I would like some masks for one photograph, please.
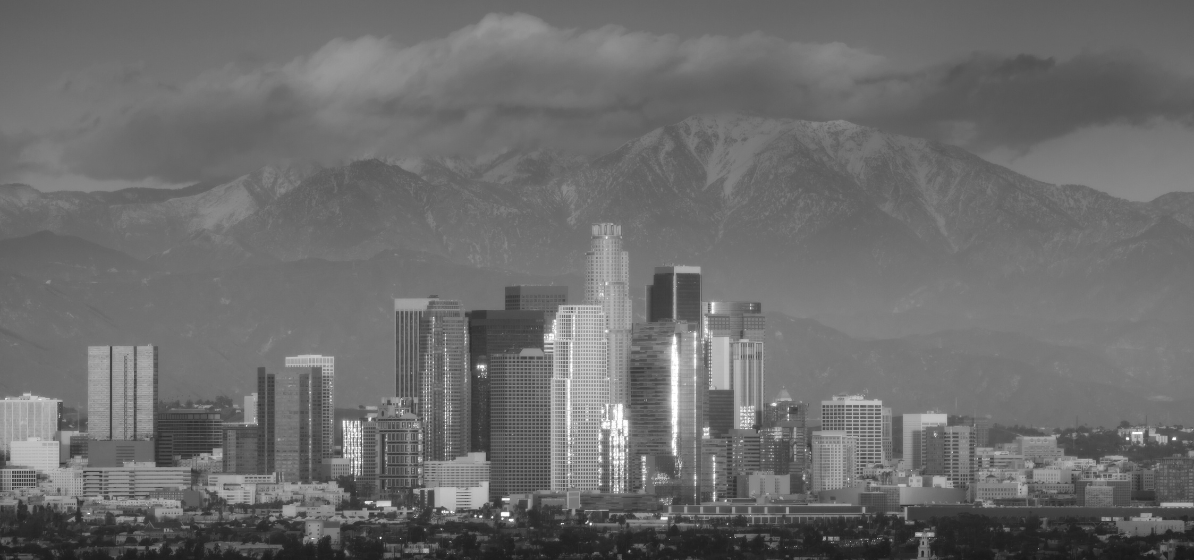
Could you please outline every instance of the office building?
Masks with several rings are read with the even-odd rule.
[[[724,437],[729,429],[758,429],[764,405],[765,355],[764,343],[766,323],[759,302],[703,302],[703,335],[706,347],[705,356],[709,376],[710,398],[709,424],[712,437]]]
[[[1063,448],[1058,447],[1056,436],[1017,436],[1014,444],[1018,454],[1038,464],[1046,464],[1058,459],[1064,454]]]
[[[925,452],[925,474],[946,476],[955,488],[967,488],[973,481],[976,470],[975,449],[972,427],[967,426],[934,426],[921,429]]]
[[[426,432],[414,410],[415,406],[413,399],[398,397],[384,400],[377,417],[368,419],[363,430],[366,439],[365,454],[365,477],[378,498],[395,500],[397,505],[414,503],[414,490],[423,486],[423,467],[426,454],[423,448],[423,438]]]
[[[341,420],[342,444],[342,457],[348,461],[348,473],[358,480],[363,476],[364,449],[365,445],[364,432],[364,425],[368,420],[361,418]]]
[[[257,411],[257,393],[254,392],[243,397],[243,410],[242,415],[244,424],[257,424],[257,419],[256,415]]]
[[[551,402],[552,359],[539,348],[528,348],[517,352],[490,354],[489,361],[490,402],[491,490],[497,497],[551,488],[551,409],[543,404]]]
[[[903,442],[902,458],[911,469],[920,469],[925,467],[923,439],[921,430],[928,428],[948,425],[948,417],[945,413],[928,412],[915,414],[903,414],[902,438]]]
[[[89,438],[96,440],[152,440],[155,434],[155,409],[158,399],[158,350],[155,345],[141,346],[92,346],[88,348],[88,420]]]
[[[471,400],[467,319],[461,302],[432,296],[424,299],[395,299],[395,353],[397,397],[406,399],[424,431],[422,444],[423,460],[450,460],[467,453],[471,442]]]
[[[663,321],[633,324],[629,371],[630,385],[629,429],[631,457],[630,490],[654,494],[672,503],[699,503],[701,446],[705,423],[705,409],[707,401],[707,376],[705,371],[699,323]]]
[[[1156,468],[1154,482],[1157,502],[1194,502],[1194,458],[1188,457],[1175,456],[1162,458]]]
[[[175,460],[188,459],[204,454],[210,454],[213,450],[222,446],[223,440],[222,421],[220,412],[203,409],[176,409],[158,413],[158,436],[156,442],[156,463],[160,466],[175,466]]]
[[[30,468],[42,473],[58,468],[60,464],[60,443],[53,440],[48,440],[37,437],[31,437],[24,440],[10,442],[10,455],[8,466]]]
[[[322,367],[286,367],[274,372],[267,373],[266,368],[258,368],[258,425],[260,429],[258,448],[258,467],[262,473],[277,472],[280,482],[304,482],[318,479],[320,462],[318,454],[322,441],[323,410],[322,405]]]
[[[611,398],[611,386],[608,362],[610,358],[606,316],[601,305],[568,305],[559,307],[555,323],[555,347],[551,379],[550,472],[552,490],[600,490],[602,478],[602,449],[599,443],[602,433],[602,419],[606,416]]]
[[[855,456],[858,438],[841,430],[823,430],[813,432],[811,438],[811,485],[810,492],[814,493],[827,490],[833,490],[852,487],[856,478],[857,469]]]
[[[728,445],[728,464],[727,497],[736,497],[739,493],[736,485],[741,476],[748,475],[762,470],[762,439],[758,431],[753,429],[732,429],[727,439]]]
[[[593,224],[590,251],[586,253],[585,285],[584,304],[588,306],[600,306],[608,331],[607,362],[610,391],[608,403],[626,404],[628,383],[627,372],[629,355],[630,333],[633,318],[632,303],[629,293],[629,255],[624,249],[620,225],[605,223]]]
[[[223,457],[222,472],[232,474],[260,474],[258,459],[259,437],[260,430],[257,424],[239,423],[241,424],[225,424],[221,426]]]
[[[1130,473],[1087,473],[1074,480],[1074,492],[1078,507],[1126,507],[1131,505],[1132,483]]]
[[[429,461],[424,464],[424,486],[429,487],[458,487],[465,488],[478,486],[481,482],[491,482],[491,463],[487,461],[484,453],[470,453],[450,461]]]
[[[300,355],[285,358],[285,367],[308,368],[320,367],[321,371],[322,386],[319,393],[319,399],[317,404],[321,409],[319,424],[312,426],[313,460],[317,465],[324,459],[334,458],[335,426],[334,422],[335,410],[335,361],[333,356],[311,355]]]
[[[19,467],[4,467],[0,469],[0,492],[10,492],[24,488],[36,488],[38,485],[38,473],[35,469]]]
[[[128,463],[155,463],[156,455],[155,442],[151,440],[137,440],[133,441],[117,440],[86,440],[86,455],[88,467],[120,467]]]
[[[883,452],[884,462],[890,461],[893,457],[892,414],[892,410],[888,406],[881,409],[882,419],[882,430]]]
[[[0,459],[7,457],[10,441],[23,441],[33,437],[49,440],[53,439],[59,427],[63,402],[58,399],[40,397],[27,393],[17,397],[6,397],[0,401]]]
[[[544,350],[545,336],[549,333],[556,311],[519,310],[511,311],[476,310],[467,313],[468,318],[472,422],[470,451],[491,453],[490,432],[492,382],[489,377],[488,360],[490,355],[520,351],[529,348]]]
[[[509,286],[505,288],[505,311],[542,311],[554,313],[559,306],[567,304],[568,288],[564,286],[522,285],[518,286]]]
[[[729,492],[733,485],[730,480],[732,473],[731,465],[730,438],[708,438],[702,440],[701,487],[701,503],[720,500],[733,496]]]
[[[96,468],[90,467],[82,469],[84,497],[106,497],[110,499],[140,499],[147,498],[156,491],[164,489],[185,489],[190,487],[191,469],[186,467],[158,467],[144,463],[129,466]]]
[[[761,457],[761,470],[770,472],[780,476],[789,476],[791,480],[788,486],[795,492],[803,492],[804,472],[807,467],[807,442],[806,438],[807,418],[807,404],[800,402],[794,402],[787,390],[781,390],[776,399],[765,407],[760,435]]]
[[[663,266],[655,268],[652,285],[647,287],[647,322],[674,321],[683,321],[699,326],[702,318],[702,280],[700,266]]]
[[[881,465],[885,462],[883,437],[884,429],[882,400],[870,399],[857,395],[837,395],[830,400],[821,402],[821,430],[828,432],[842,432],[856,438],[854,461],[855,475],[861,475],[864,469],[876,465]]]

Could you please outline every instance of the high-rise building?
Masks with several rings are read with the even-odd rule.
[[[461,302],[432,296],[424,299],[395,299],[395,356],[397,397],[407,399],[424,432],[421,444],[424,460],[451,460],[467,453],[471,440],[469,349],[467,321]]]
[[[363,474],[364,448],[365,444],[364,435],[364,425],[368,420],[363,418],[341,420],[342,444],[342,455],[348,462],[349,474],[358,479],[362,478]]]
[[[243,397],[243,423],[248,424],[257,424],[257,419],[256,415],[257,409],[257,393],[254,392]]]
[[[276,472],[280,482],[311,481],[318,477],[320,466],[318,451],[321,447],[323,419],[322,396],[322,367],[286,367],[274,373],[267,373],[265,368],[258,368],[258,426],[260,427],[258,465],[262,473]]]
[[[608,338],[607,351],[609,355],[607,359],[610,390],[609,403],[624,404],[628,403],[627,393],[628,381],[627,374],[631,326],[633,318],[632,301],[629,294],[629,255],[624,249],[620,225],[608,223],[593,224],[590,250],[586,255],[586,270],[584,304],[600,306],[607,323]]]
[[[807,416],[807,405],[802,402],[794,402],[787,390],[781,390],[774,401],[768,404],[764,411],[760,432],[761,446],[761,470],[771,472],[777,475],[790,475],[790,489],[798,494],[804,487],[804,472],[807,467],[807,443],[806,438]]]
[[[568,286],[522,285],[517,286],[509,286],[505,288],[505,311],[545,311],[554,313],[559,306],[567,304]]]
[[[765,357],[764,343],[766,320],[761,311],[761,304],[756,302],[703,302],[703,333],[706,347],[705,356],[709,376],[710,398],[709,424],[712,437],[723,437],[727,425],[737,429],[754,429],[758,427],[764,404]],[[729,409],[725,406],[732,402]]]
[[[737,484],[740,478],[762,470],[762,439],[758,431],[753,429],[735,429],[730,431],[728,442],[728,466],[727,497],[737,497],[738,493]]]
[[[921,429],[925,452],[925,475],[945,475],[957,489],[967,487],[973,482],[976,469],[974,440],[972,430],[969,426],[933,426]]]
[[[234,474],[260,474],[258,459],[259,437],[260,430],[258,425],[252,424],[239,423],[222,425],[223,472]]]
[[[155,434],[155,409],[158,398],[158,350],[155,345],[141,346],[92,346],[88,348],[88,415],[89,437],[94,440],[152,440]]]
[[[1187,502],[1194,501],[1194,458],[1178,456],[1161,458],[1155,473],[1155,487],[1156,497],[1159,502]]]
[[[882,410],[882,427],[883,449],[883,455],[885,462],[891,460],[893,457],[892,416],[892,409],[885,406]]]
[[[665,321],[633,324],[632,332],[629,375],[630,379],[629,433],[632,458],[630,468],[631,490],[654,494],[673,504],[699,503],[702,438],[706,421],[707,383],[699,322]]]
[[[544,349],[545,336],[551,328],[556,311],[528,311],[476,310],[467,313],[468,320],[471,390],[471,408],[472,418],[470,451],[491,453],[490,429],[492,384],[488,369],[488,356],[501,353],[518,352],[527,348]]]
[[[59,467],[61,450],[59,442],[38,437],[31,437],[24,440],[17,440],[10,443],[10,457],[9,466],[29,468],[36,470],[40,473],[46,473]]]
[[[491,490],[495,495],[504,496],[514,493],[525,493],[551,488],[551,408],[542,406],[544,402],[551,402],[552,359],[540,349],[532,347],[516,352],[489,354],[490,410],[490,434]]]
[[[880,465],[885,462],[883,437],[884,429],[882,400],[870,399],[857,395],[836,395],[830,400],[821,402],[821,429],[828,432],[839,431],[856,438],[854,461],[855,475],[861,475],[864,469],[873,465]]]
[[[856,457],[858,438],[840,430],[813,431],[811,438],[811,493],[852,487],[857,474]]]
[[[10,442],[26,440],[31,437],[37,437],[47,441],[53,439],[58,429],[62,408],[62,400],[40,397],[26,393],[18,397],[6,397],[0,401],[0,460],[8,455]]]
[[[608,362],[610,358],[606,316],[601,305],[568,305],[559,307],[555,323],[555,341],[551,385],[551,490],[600,490],[602,478],[602,422],[609,410],[611,386]]]
[[[652,285],[647,288],[647,322],[674,321],[683,321],[700,326],[702,317],[702,280],[700,266],[663,266],[655,268]]]
[[[223,424],[220,412],[204,409],[174,409],[158,413],[158,436],[156,440],[156,462],[158,466],[167,467],[175,466],[175,460],[192,458],[201,454],[209,454],[223,443]]]
[[[414,504],[414,490],[423,486],[424,465],[426,454],[423,448],[423,438],[426,432],[419,419],[412,411],[416,405],[411,398],[397,397],[384,399],[378,416],[366,423],[364,433],[367,442],[365,448],[365,478],[370,481],[366,484],[374,489],[378,498],[397,500],[401,504]]]
[[[924,440],[922,430],[937,426],[946,426],[948,422],[947,414],[931,412],[911,414],[903,414],[902,437],[902,458],[911,469],[921,469],[925,467],[924,450]]]
[[[334,420],[335,414],[335,361],[333,356],[311,355],[300,355],[285,358],[285,366],[304,368],[317,367],[321,368],[322,385],[318,402],[312,405],[321,407],[320,424],[312,427],[313,432],[312,439],[315,445],[313,461],[317,466],[325,459],[334,458],[335,426]]]
[[[701,502],[717,501],[731,496],[730,491],[731,466],[730,439],[726,438],[707,438],[702,440],[701,491]]]

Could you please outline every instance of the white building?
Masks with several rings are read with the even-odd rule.
[[[285,358],[285,367],[320,367],[322,371],[322,401],[320,405],[322,412],[322,420],[321,425],[323,449],[312,452],[312,461],[318,464],[322,459],[333,458],[333,443],[335,439],[334,409],[335,403],[334,395],[335,377],[334,356],[300,355]]]
[[[9,465],[30,468],[43,473],[59,468],[61,453],[61,444],[57,441],[35,437],[31,437],[24,440],[15,440],[10,443],[10,454]]]
[[[28,392],[18,397],[6,397],[0,401],[0,457],[9,452],[9,442],[26,440],[31,437],[37,437],[47,440],[53,439],[57,431],[62,405],[62,400],[35,396]]]
[[[857,438],[855,453],[855,476],[860,476],[865,468],[873,465],[885,463],[884,450],[884,441],[883,402],[877,399],[870,399],[857,395],[837,395],[831,400],[821,402],[821,427],[823,431],[840,431]]]
[[[450,512],[479,509],[489,502],[489,482],[485,481],[474,487],[431,487],[416,489],[422,497],[426,506],[434,508],[444,508]]]
[[[843,431],[823,431],[813,431],[811,443],[812,449],[811,473],[812,481],[810,492],[814,493],[822,491],[853,487],[856,475],[856,453],[858,438]]]
[[[243,424],[258,424],[257,413],[257,402],[258,394],[255,392],[243,397]]]
[[[559,491],[571,489],[600,490],[602,479],[601,423],[611,399],[611,385],[608,364],[609,358],[606,317],[601,305],[567,305],[559,307],[555,323],[555,346],[551,385],[551,489]]]
[[[191,470],[185,467],[157,467],[151,464],[133,464],[121,467],[83,468],[83,495],[87,497],[100,496],[119,498],[137,498],[149,495],[152,491],[164,488],[186,488],[190,486]]]
[[[486,454],[482,452],[474,452],[450,461],[428,461],[424,463],[424,486],[429,487],[443,486],[466,487],[471,487],[490,480],[490,462],[486,460]]]
[[[83,478],[81,466],[73,466],[53,469],[42,473],[47,477],[38,483],[45,494],[50,495],[77,497],[83,496]]]
[[[924,467],[924,445],[920,435],[925,428],[948,425],[948,416],[944,413],[927,412],[927,413],[903,414],[903,425],[902,434],[903,438],[902,459],[913,469],[919,469]]]

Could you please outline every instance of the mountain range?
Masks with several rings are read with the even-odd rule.
[[[0,360],[18,373],[0,380],[0,390],[55,392],[81,400],[84,345],[156,342],[163,346],[163,396],[249,390],[253,368],[297,352],[336,354],[342,380],[341,404],[356,404],[389,391],[388,298],[436,294],[463,299],[468,308],[498,307],[505,283],[567,283],[578,296],[590,222],[622,223],[638,302],[656,264],[702,265],[707,299],[761,300],[777,335],[768,354],[768,391],[784,386],[798,399],[817,401],[837,391],[867,391],[900,407],[956,409],[1024,422],[1064,423],[1078,417],[1109,424],[1154,410],[1184,420],[1194,386],[1194,193],[1171,193],[1149,202],[1126,201],[1086,187],[1038,182],[958,148],[843,122],[812,122],[723,114],[694,117],[650,132],[596,158],[584,158],[545,151],[507,153],[479,158],[386,158],[326,166],[295,162],[271,166],[230,181],[211,181],[176,190],[136,189],[106,193],[43,192],[26,185],[0,185]]]

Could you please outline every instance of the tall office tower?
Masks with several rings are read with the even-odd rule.
[[[364,424],[369,420],[362,418],[341,420],[342,442],[342,455],[348,462],[350,474],[359,480],[363,475],[364,445]]]
[[[162,467],[174,467],[176,459],[189,459],[201,454],[210,454],[213,450],[222,446],[223,440],[223,424],[220,412],[204,409],[175,409],[158,413],[158,435],[156,441],[156,464]]]
[[[992,424],[992,420],[990,416],[966,416],[955,417],[955,421],[951,425],[963,425],[973,427],[974,438],[976,447],[989,447],[989,435]]]
[[[1188,457],[1174,456],[1161,459],[1155,471],[1155,486],[1156,498],[1158,502],[1187,502],[1194,501],[1194,458]]]
[[[781,390],[774,401],[766,406],[760,431],[761,447],[761,470],[773,472],[778,475],[790,475],[792,493],[799,493],[803,487],[805,470],[807,466],[807,446],[806,437],[807,415],[807,404],[800,402],[794,402],[786,390]]]
[[[263,473],[277,472],[280,482],[310,481],[316,478],[320,464],[318,452],[322,444],[323,411],[321,391],[323,387],[321,367],[286,367],[275,373],[267,373],[265,368],[258,368],[258,424],[260,428],[258,464]]]
[[[551,387],[551,452],[551,490],[597,490],[601,489],[602,469],[601,424],[609,409],[611,387],[608,362],[610,356],[606,317],[601,305],[569,305],[560,307],[556,318]]]
[[[518,286],[509,286],[505,288],[505,311],[545,311],[554,313],[559,306],[567,304],[567,298],[568,290],[567,286],[522,285]]]
[[[893,458],[892,416],[892,409],[889,407],[883,407],[881,412],[882,416],[882,431],[883,453],[884,461],[887,462]]]
[[[667,321],[634,324],[632,330],[629,375],[630,385],[629,444],[632,460],[630,468],[631,490],[653,494],[673,504],[688,504],[699,503],[702,438],[706,421],[707,385],[699,323]]]
[[[260,442],[259,427],[255,424],[238,423],[222,425],[223,472],[235,474],[261,474],[258,464],[258,450]]]
[[[948,422],[947,414],[931,412],[911,414],[903,414],[903,459],[909,468],[916,469],[924,468],[924,440],[922,430],[936,426],[946,426]]]
[[[958,488],[968,487],[973,480],[976,469],[974,437],[970,426],[934,426],[922,429],[922,437],[925,442],[925,475],[944,475]]]
[[[365,478],[370,479],[368,484],[375,492],[377,497],[399,501],[395,505],[412,505],[414,501],[413,491],[423,485],[423,467],[426,454],[423,448],[425,430],[413,409],[417,406],[412,398],[397,397],[384,400],[377,417],[366,423]],[[370,464],[370,457],[376,462]]]
[[[319,399],[316,404],[321,408],[320,424],[311,428],[319,433],[313,432],[312,438],[315,443],[313,461],[316,467],[325,459],[334,458],[335,426],[334,420],[335,414],[335,400],[334,396],[335,384],[335,361],[333,356],[311,355],[300,355],[285,358],[285,366],[302,368],[319,367],[322,371],[322,385]]]
[[[762,470],[762,441],[758,431],[753,429],[733,429],[726,440],[729,442],[728,453],[729,458],[728,465],[727,497],[738,497],[738,490],[737,483],[740,476],[749,475]]]
[[[500,496],[551,488],[551,410],[542,406],[544,402],[551,402],[552,359],[540,349],[532,347],[515,352],[489,354],[490,408],[490,437],[491,493]]]
[[[515,311],[491,310],[475,310],[467,313],[468,319],[472,425],[470,430],[471,436],[470,451],[490,453],[491,447],[490,433],[492,384],[488,370],[488,355],[517,352],[527,348],[544,349],[545,335],[550,328],[556,311],[521,310]]]
[[[92,346],[88,348],[88,412],[89,438],[93,440],[152,440],[155,434],[155,409],[158,398],[158,350],[155,345],[141,346]]]
[[[892,415],[891,422],[892,445],[893,459],[903,459],[904,440],[903,433],[903,415]]]
[[[62,400],[36,396],[26,393],[18,397],[6,397],[0,401],[0,459],[4,459],[9,451],[9,446],[12,441],[23,441],[31,437],[38,437],[48,441],[55,438],[61,417]]]
[[[705,354],[709,377],[710,397],[709,426],[712,437],[724,437],[727,429],[753,429],[760,424],[760,416],[764,406],[764,343],[766,320],[761,311],[761,304],[756,302],[703,302],[703,333],[706,347]]]
[[[633,318],[632,303],[629,293],[629,256],[623,248],[620,224],[601,223],[593,224],[590,250],[587,255],[584,304],[600,306],[607,321],[608,337],[608,366],[610,382],[610,403],[623,404],[628,402],[626,391],[628,384],[627,374],[630,333]]]
[[[880,399],[868,399],[858,395],[835,395],[831,400],[821,402],[821,430],[826,431],[840,431],[857,438],[854,460],[855,475],[861,475],[864,468],[885,463],[883,435],[883,405]]]
[[[701,269],[697,266],[664,266],[655,268],[653,284],[647,287],[647,322],[672,321],[685,321],[695,325],[700,325],[702,316],[702,286]]]
[[[422,442],[423,460],[451,460],[467,454],[471,439],[469,433],[471,427],[468,322],[461,302],[432,297],[421,299],[395,299],[395,337],[396,393],[399,398],[410,399],[411,412],[416,414],[424,431]]]
[[[243,423],[248,424],[257,424],[257,419],[256,415],[257,409],[257,393],[252,393],[243,397]]]
[[[812,456],[811,465],[811,493],[852,487],[858,470],[855,464],[858,438],[843,431],[834,430],[813,431],[811,439]]]
[[[717,501],[734,496],[730,493],[731,466],[730,438],[708,438],[702,440],[701,493],[701,502]]]

